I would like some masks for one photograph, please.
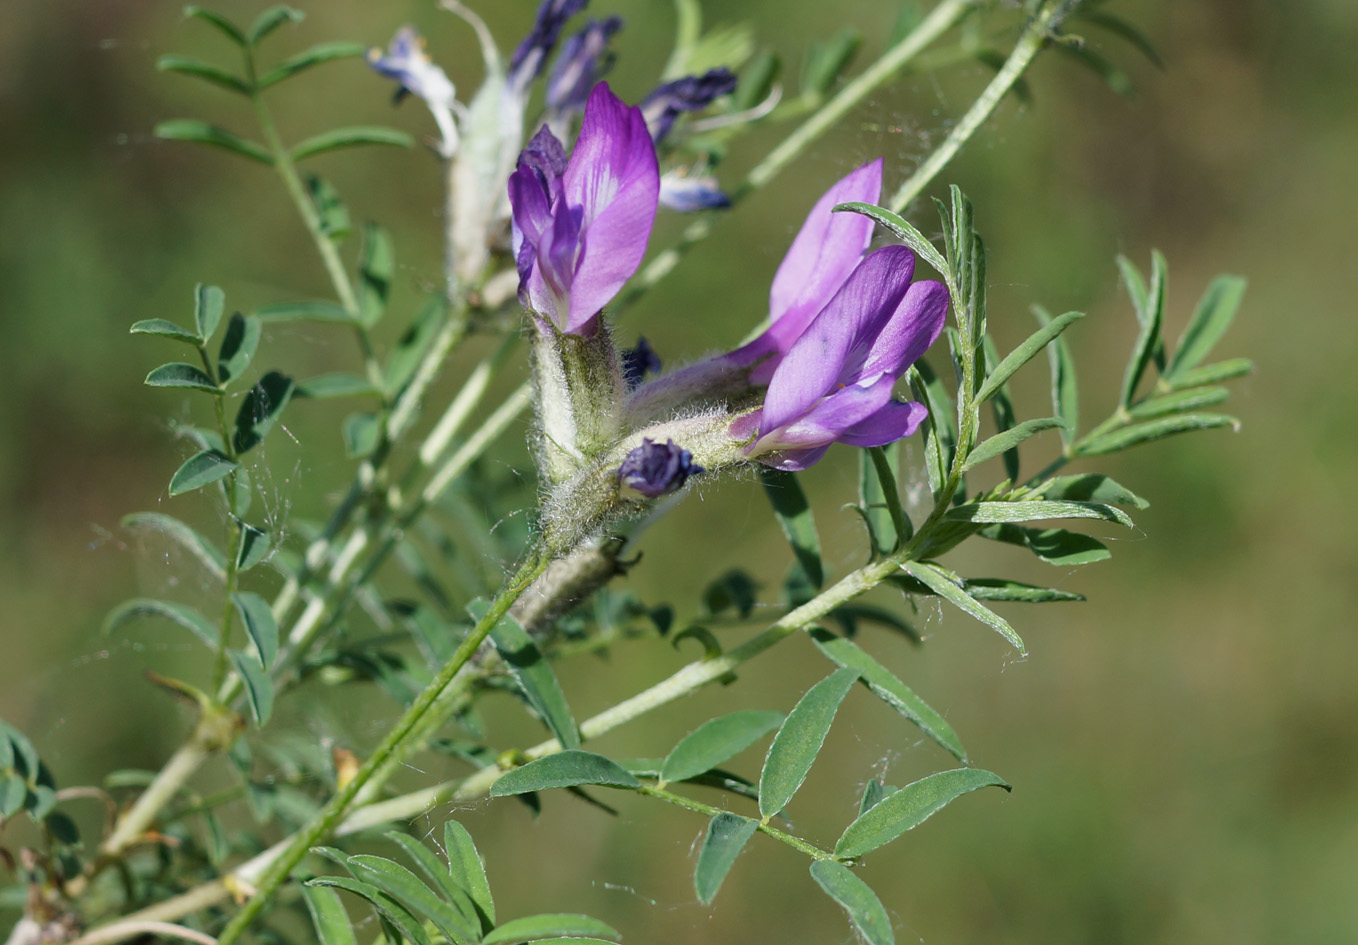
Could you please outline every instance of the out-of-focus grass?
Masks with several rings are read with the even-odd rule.
[[[1011,343],[1029,330],[1028,304],[1090,312],[1073,334],[1088,418],[1110,403],[1135,329],[1111,259],[1119,251],[1144,264],[1153,245],[1169,257],[1171,338],[1209,277],[1222,269],[1250,276],[1250,295],[1223,352],[1257,359],[1232,404],[1244,430],[1149,446],[1105,467],[1153,502],[1131,535],[1114,535],[1114,560],[1079,572],[1043,572],[995,548],[960,556],[960,569],[1040,577],[1090,596],[1090,603],[1008,611],[1033,651],[1021,664],[988,631],[955,614],[928,614],[925,649],[870,635],[864,640],[952,720],[978,763],[1009,778],[1015,794],[971,797],[869,859],[863,874],[896,912],[902,941],[1214,943],[1347,941],[1358,935],[1358,698],[1351,484],[1355,479],[1353,382],[1355,268],[1345,259],[1358,204],[1351,168],[1358,132],[1353,100],[1358,10],[1339,0],[1287,9],[1261,0],[1163,4],[1113,3],[1146,29],[1166,55],[1164,74],[1137,62],[1130,49],[1089,35],[1136,80],[1136,96],[1120,100],[1072,63],[1050,55],[1033,71],[1034,104],[1007,107],[944,177],[972,194],[991,254],[992,328]],[[107,641],[95,635],[105,608],[132,593],[196,593],[194,572],[164,548],[132,542],[116,525],[124,512],[153,508],[212,521],[191,499],[167,499],[162,486],[179,455],[165,419],[187,415],[172,395],[139,388],[159,343],[125,335],[135,318],[182,316],[194,281],[222,283],[234,307],[324,292],[322,276],[268,173],[218,154],[150,140],[148,129],[161,118],[198,113],[244,129],[249,117],[221,94],[152,70],[161,51],[223,54],[207,31],[180,24],[177,4],[49,4],[0,8],[0,379],[0,715],[31,733],[63,784],[97,781],[110,765],[155,766],[179,734],[141,670],[198,673],[200,658],[173,633],[141,628]],[[518,805],[483,805],[465,814],[487,858],[503,912],[578,908],[611,919],[635,941],[844,941],[839,911],[815,892],[800,858],[756,840],[710,911],[694,903],[688,873],[700,821],[629,801],[616,821],[565,798],[548,798],[545,817],[530,826]],[[761,314],[767,278],[813,197],[854,163],[885,153],[896,182],[986,77],[978,67],[881,94],[692,254],[692,275],[666,284],[630,316],[621,333],[643,332],[672,361],[736,341]],[[708,486],[650,534],[630,583],[645,599],[687,602],[715,571],[738,564],[773,583],[787,560],[752,481]],[[838,798],[875,771],[899,783],[947,763],[881,706],[856,695],[845,707],[826,757],[793,809],[800,826],[829,838],[852,813]],[[425,155],[369,151],[317,162],[353,200],[356,217],[378,217],[393,228],[403,264],[399,294],[436,278],[437,179]],[[465,90],[477,76],[464,28],[425,8],[317,5],[280,47],[339,37],[381,42],[398,23],[414,17]],[[348,62],[279,96],[282,125],[301,135],[344,119],[425,127],[417,108],[388,112],[388,89]],[[332,425],[296,410],[269,489],[278,518],[317,513],[312,491],[334,490],[345,475]],[[891,16],[878,3],[786,4],[750,0],[711,16],[755,19],[762,38],[797,63],[802,42],[853,20],[876,42]],[[796,641],[718,697],[732,706],[786,707],[825,668]],[[568,668],[562,675],[583,713],[666,672],[684,656],[659,652]],[[615,84],[635,99],[664,53],[665,4],[597,2],[596,16],[617,9],[629,18]],[[852,456],[844,449],[809,475],[834,566],[853,565]],[[353,352],[339,333],[276,330],[266,340],[266,355],[317,371],[345,365]],[[658,755],[701,717],[682,704],[647,736],[621,731],[599,748],[620,755]],[[487,11],[505,38],[529,21],[527,2]],[[1017,385],[1030,411],[1042,410],[1041,364]],[[933,210],[921,205],[913,217],[928,232]],[[731,172],[754,160],[738,147]]]

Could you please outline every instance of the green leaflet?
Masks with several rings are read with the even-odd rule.
[[[757,470],[780,526],[791,547],[806,578],[815,589],[819,590],[824,583],[820,544],[809,504],[795,474],[760,465]]]
[[[867,884],[842,864],[831,860],[817,860],[811,864],[810,871],[813,878],[825,893],[835,900],[846,912],[852,925],[870,945],[894,945],[895,941],[890,919],[877,896]]]
[[[501,776],[488,791],[491,796],[503,796],[570,786],[593,784],[636,790],[642,786],[640,781],[628,771],[609,759],[593,753],[579,750],[565,750],[528,763]]]
[[[727,812],[723,812],[714,816],[709,822],[698,857],[694,878],[695,891],[701,903],[710,904],[740,853],[759,825],[756,821]]]
[[[708,771],[742,751],[760,738],[777,728],[784,718],[781,712],[748,710],[729,714],[706,722],[679,742],[664,760],[659,773],[662,779],[669,782],[682,781]]]
[[[930,738],[961,761],[967,761],[966,752],[954,730],[946,721],[885,667],[865,651],[852,642],[820,628],[810,629],[810,636],[823,655],[837,665],[857,672],[866,686],[881,699],[918,727]]]
[[[924,583],[936,594],[952,603],[960,609],[989,626],[1006,639],[1022,655],[1026,655],[1026,648],[1021,639],[1008,623],[992,611],[980,604],[934,565],[908,561],[901,564],[902,570]]]
[[[511,920],[491,931],[482,941],[482,945],[515,945],[540,939],[568,937],[573,938],[602,939],[617,941],[622,937],[618,931],[601,921],[585,915],[575,914],[544,914]]]
[[[930,775],[886,796],[861,814],[844,832],[837,842],[834,850],[835,856],[845,858],[861,856],[881,846],[918,825],[958,797],[986,786],[998,786],[1011,791],[1008,784],[993,773],[979,769],[961,768]]]
[[[764,762],[759,783],[759,809],[762,816],[768,818],[782,811],[804,781],[820,750],[839,706],[859,676],[858,670],[843,667],[810,688],[788,715],[771,744]]]
[[[512,616],[505,614],[491,631],[491,640],[515,680],[528,703],[550,729],[564,748],[578,748],[580,741],[579,733],[554,671],[527,633]],[[487,609],[483,601],[478,601],[468,607],[468,612],[478,621]]]

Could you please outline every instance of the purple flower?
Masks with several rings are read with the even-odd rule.
[[[817,461],[835,441],[865,447],[885,445],[914,432],[927,414],[923,404],[896,402],[891,395],[898,380],[937,338],[944,324],[948,303],[947,289],[935,280],[911,284],[914,255],[903,246],[890,246],[875,251],[858,264],[790,346],[771,376],[762,408],[734,421],[729,434],[739,440],[752,439],[745,453],[781,470],[802,470]]]
[[[690,476],[704,472],[703,467],[693,464],[691,452],[677,446],[672,439],[662,445],[645,437],[641,445],[630,451],[619,468],[619,484],[624,492],[631,490],[647,498],[654,498],[674,492],[681,488]]]
[[[443,140],[441,150],[445,157],[451,156],[458,146],[459,136],[453,112],[456,106],[454,85],[443,70],[432,62],[424,49],[424,41],[412,26],[404,26],[397,31],[385,54],[375,47],[368,51],[367,62],[377,72],[400,83],[397,99],[406,94],[412,94],[425,101],[438,126]]]
[[[881,190],[882,164],[881,158],[851,172],[831,187],[812,208],[773,279],[770,294],[770,324],[765,333],[725,357],[740,366],[755,365],[750,377],[754,384],[768,383],[776,367],[826,304],[854,272],[870,242],[874,226],[873,220],[860,214],[831,212],[834,206],[847,202],[877,203]]]
[[[658,206],[659,176],[655,150],[639,108],[625,106],[604,83],[597,84],[586,105],[582,128],[569,161],[564,161],[562,144],[544,126],[523,152],[507,186],[513,213],[515,246],[520,279],[520,297],[526,307],[564,332],[591,338],[597,329],[597,315],[641,264]]]
[[[534,24],[528,35],[523,39],[512,55],[507,75],[508,85],[521,97],[526,98],[528,86],[541,72],[546,60],[557,42],[566,21],[586,6],[589,0],[543,0],[537,12]]]
[[[736,76],[729,70],[723,67],[710,70],[700,76],[687,76],[660,86],[650,93],[640,105],[654,139],[658,144],[666,136],[681,113],[703,110],[718,97],[729,94],[736,88]]]
[[[611,66],[614,57],[607,49],[609,38],[623,26],[622,20],[615,16],[602,21],[591,21],[564,43],[547,81],[546,94],[546,106],[558,120],[582,109],[594,85]]]

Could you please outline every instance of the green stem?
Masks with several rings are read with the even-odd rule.
[[[421,693],[364,763],[349,783],[345,785],[305,829],[298,833],[260,878],[253,896],[226,926],[218,940],[219,945],[231,945],[258,915],[310,848],[332,832],[344,817],[352,801],[420,725],[425,715],[440,698],[504,614],[548,563],[545,555],[535,549],[497,596],[486,613],[439,672]]]
[[[1030,22],[1021,35],[1006,62],[943,142],[895,193],[887,206],[899,214],[927,187],[992,113],[1046,43],[1052,32],[1071,6],[1067,1],[1047,4]]]
[[[724,809],[703,803],[671,792],[658,787],[643,786],[638,793],[662,800],[676,806],[712,817],[722,813],[727,813]],[[760,822],[756,830],[782,842],[815,860],[831,860],[835,858],[832,853],[825,851],[802,839],[765,823]]]

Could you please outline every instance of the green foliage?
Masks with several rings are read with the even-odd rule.
[[[987,786],[998,786],[1010,791],[1010,786],[993,773],[973,768],[962,768],[931,775],[896,791],[885,793],[860,813],[859,817],[849,825],[836,843],[834,851],[836,857],[849,858],[861,856],[889,842],[905,832],[914,828],[960,796]]]
[[[658,775],[663,781],[683,781],[709,771],[742,751],[779,726],[784,720],[782,713],[756,710],[745,710],[709,720],[678,743],[665,758]]]
[[[695,892],[700,902],[710,904],[718,892],[723,881],[746,844],[758,827],[757,821],[726,812],[722,812],[713,817],[709,823],[698,856],[694,879]]]
[[[823,744],[840,704],[860,675],[856,669],[842,667],[811,688],[788,714],[768,750],[759,781],[759,810],[765,820],[782,811],[805,780]]]

